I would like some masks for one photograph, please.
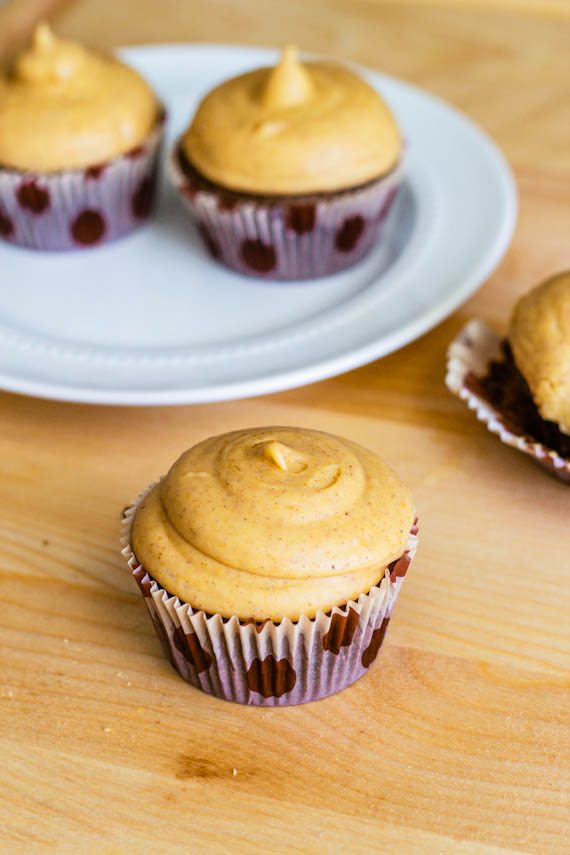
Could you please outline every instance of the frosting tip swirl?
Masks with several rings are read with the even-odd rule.
[[[263,456],[268,460],[276,464],[278,468],[284,472],[290,471],[296,473],[300,472],[307,468],[307,463],[303,456],[288,446],[276,440],[269,440],[261,443],[259,447]]]
[[[287,45],[282,52],[280,60],[276,66],[269,70],[267,78],[262,88],[261,101],[265,108],[274,109],[285,109],[305,104],[314,96],[315,90],[309,74],[299,60],[297,47],[293,45]]]
[[[33,40],[34,49],[41,51],[52,49],[55,43],[55,38],[49,25],[45,22],[41,22],[37,26],[34,33]]]

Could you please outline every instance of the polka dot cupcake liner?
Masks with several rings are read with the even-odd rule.
[[[164,115],[144,144],[112,160],[83,169],[68,170],[52,173],[21,172],[0,167],[0,236],[12,243],[37,250],[52,251],[72,250],[96,246],[113,241],[129,233],[145,222],[152,212],[157,183],[159,156],[165,121]]]
[[[137,507],[147,494],[147,489],[124,514],[122,538],[123,554],[142,594],[151,618],[169,660],[181,677],[190,684],[218,698],[239,703],[267,707],[298,705],[327,697],[351,685],[368,671],[381,648],[397,597],[407,571],[415,555],[418,539],[417,519],[414,524],[404,554],[388,567],[382,580],[366,594],[326,613],[318,612],[315,618],[302,617],[296,622],[284,617],[279,623],[244,621],[235,616],[228,619],[194,610],[190,605],[171,595],[138,563],[130,545],[132,523]]]
[[[502,442],[532,457],[538,464],[565,482],[570,484],[570,459],[563,457],[556,451],[527,435],[522,426],[514,423],[511,414],[500,410],[486,395],[481,380],[486,377],[490,363],[495,360],[502,361],[501,338],[482,321],[475,319],[468,323],[448,349],[446,384],[451,391],[460,397],[493,434],[497,434]]]
[[[383,226],[402,181],[404,170],[403,163],[384,177],[353,190],[311,196],[263,197],[228,192],[205,180],[186,161],[178,145],[173,148],[169,160],[169,174],[201,236],[207,251],[213,258],[239,273],[275,280],[305,280],[329,275],[342,271],[364,258],[381,239]]]

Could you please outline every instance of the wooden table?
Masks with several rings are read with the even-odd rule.
[[[444,354],[449,340],[467,318],[477,315],[503,328],[515,296],[570,261],[569,15],[567,2],[381,2],[377,0],[204,0],[187,4],[173,0],[83,0],[56,18],[57,31],[104,45],[151,40],[225,40],[274,44],[288,40],[374,66],[425,86],[471,114],[502,145],[516,173],[521,199],[520,218],[512,248],[494,276],[455,316],[415,344],[377,363],[313,387],[250,401],[168,409],[129,409],[76,406],[0,395],[1,745],[1,852],[129,853],[134,852],[422,853],[523,851],[542,854],[570,852],[570,491],[488,434],[443,386]],[[192,689],[177,677],[162,653],[139,593],[123,567],[117,545],[121,509],[143,485],[160,475],[183,449],[210,433],[265,423],[291,423],[341,433],[382,453],[414,490],[422,521],[421,551],[404,587],[385,646],[371,674],[343,694],[306,707],[270,711],[225,704]]]

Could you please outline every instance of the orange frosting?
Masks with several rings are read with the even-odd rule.
[[[78,44],[56,39],[44,23],[37,28],[31,47],[18,58],[11,74],[0,79],[0,165],[16,169],[47,172],[83,167],[107,161],[143,143],[157,121],[158,103],[151,89],[138,73],[113,58],[89,52]]]
[[[313,616],[320,609],[326,611],[366,592],[382,578],[388,564],[403,553],[414,517],[411,495],[388,466],[366,448],[328,434],[296,428],[271,427],[233,432],[209,439],[188,450],[144,500],[135,516],[131,543],[138,560],[163,587],[194,607],[212,613],[261,620]]]
[[[346,189],[371,181],[390,171],[398,163],[402,148],[401,134],[389,109],[378,93],[359,76],[344,66],[329,62],[299,62],[295,48],[288,47],[275,68],[262,68],[226,81],[209,93],[201,103],[182,143],[187,158],[206,178],[229,189],[260,194],[299,194]]]

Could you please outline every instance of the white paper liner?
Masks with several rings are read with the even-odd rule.
[[[171,150],[168,160],[168,174],[199,231],[211,255],[218,261],[247,276],[258,276],[273,280],[304,280],[334,274],[351,266],[366,256],[382,239],[382,229],[405,175],[405,155],[390,173],[364,186],[335,193],[273,198],[267,201],[259,197],[245,198],[229,208],[220,203],[224,196],[223,189],[209,189],[201,186],[189,193],[191,183],[179,163],[179,140]],[[314,224],[307,230],[296,231],[288,222],[289,208],[308,206],[313,209]],[[357,220],[363,228],[353,245],[339,248],[338,237],[344,227]],[[256,246],[260,257],[247,258],[243,248],[248,245]]]
[[[157,188],[159,163],[166,116],[163,112],[147,139],[138,147],[114,158],[82,169],[71,169],[48,173],[23,171],[0,167],[0,237],[14,244],[42,251],[73,251],[102,245],[117,240],[145,223],[152,212]]]
[[[473,319],[464,328],[448,349],[446,383],[450,391],[459,396],[487,427],[489,431],[498,435],[502,442],[531,456],[542,466],[563,480],[570,483],[570,460],[562,457],[558,452],[522,433],[514,433],[511,425],[506,424],[507,418],[487,400],[468,386],[469,375],[474,375],[479,379],[485,376],[490,361],[501,357],[501,337],[479,319]]]
[[[133,518],[139,505],[154,485],[150,485],[124,513],[121,538],[122,552],[143,595],[152,620],[170,661],[186,681],[216,697],[241,703],[263,706],[279,706],[299,704],[325,697],[347,687],[366,672],[378,653],[405,574],[415,555],[418,540],[416,519],[403,556],[390,565],[380,583],[355,601],[351,601],[326,613],[319,611],[313,619],[303,616],[297,622],[284,617],[278,624],[267,620],[264,624],[247,623],[234,616],[228,619],[197,610],[168,593],[139,565],[130,545]]]

